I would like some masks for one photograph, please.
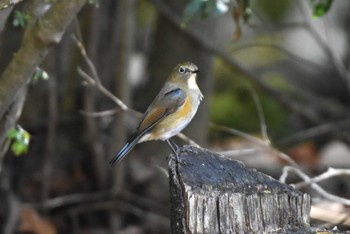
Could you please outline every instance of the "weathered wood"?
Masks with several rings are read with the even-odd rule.
[[[179,151],[178,162],[173,158],[169,160],[170,184],[171,201],[172,205],[171,212],[171,225],[172,233],[302,233],[309,228],[310,196],[302,193],[285,184],[279,182],[269,176],[252,169],[248,169],[240,162],[228,159],[207,150],[189,146],[185,146]]]

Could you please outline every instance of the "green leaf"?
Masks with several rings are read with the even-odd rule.
[[[27,14],[23,12],[16,10],[14,14],[13,26],[16,27],[21,27],[23,28],[27,26],[25,25],[27,25],[30,18],[31,17]]]
[[[317,19],[325,15],[330,9],[333,2],[333,0],[310,0],[309,2],[312,8],[313,12],[313,18],[316,19]]]
[[[27,153],[28,148],[27,145],[24,144],[20,142],[13,142],[13,145],[12,143],[11,149],[16,156],[23,155],[21,154]]]
[[[15,128],[10,129],[8,133],[7,134],[8,139],[12,140],[11,149],[13,153],[17,156],[18,156],[27,152],[28,150],[29,145],[30,141],[30,134],[20,126],[18,126]]]
[[[13,128],[9,130],[7,134],[7,137],[10,139],[14,139],[18,137],[18,131],[14,128]]]

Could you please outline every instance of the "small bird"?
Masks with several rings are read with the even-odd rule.
[[[144,114],[135,132],[128,140],[119,152],[110,162],[111,166],[117,165],[137,143],[153,140],[158,140],[167,141],[173,152],[177,155],[177,146],[170,138],[174,136],[183,130],[187,126],[194,116],[203,97],[203,96],[196,82],[196,78],[199,71],[196,65],[190,62],[184,62],[177,65],[172,71],[168,79],[154,100]]]

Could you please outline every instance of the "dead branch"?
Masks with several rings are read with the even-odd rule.
[[[315,127],[309,128],[305,130],[295,133],[295,134],[285,138],[278,142],[279,145],[286,145],[301,141],[314,137],[323,135],[328,133],[332,133],[339,132],[340,129],[348,128],[350,125],[350,119],[341,120],[341,121],[326,123],[322,124]]]
[[[333,201],[338,202],[345,205],[350,205],[350,199],[348,199],[331,194],[326,191],[320,186],[316,183],[311,181],[311,178],[307,175],[301,170],[297,168],[289,166],[285,166],[283,169],[283,173],[280,177],[280,181],[284,183],[285,183],[288,176],[290,172],[292,172],[296,174],[308,184],[308,185],[322,196],[327,199]],[[333,173],[328,173],[328,175],[335,175],[336,173],[331,172]],[[324,176],[321,176],[322,180]]]
[[[92,74],[92,77],[91,77],[85,73],[82,69],[78,68],[78,72],[89,84],[93,85],[101,92],[109,98],[115,103],[123,110],[128,110],[128,109],[127,105],[114,95],[108,90],[102,84],[95,67],[93,63],[88,56],[86,52],[85,48],[82,43],[78,40],[76,36],[73,35],[73,39],[76,43],[77,47],[79,48],[80,52],[88,66],[89,69]]]
[[[262,137],[266,144],[269,145],[271,144],[269,137],[268,138],[267,127],[265,117],[263,111],[263,109],[259,98],[255,90],[250,86],[248,86],[254,101],[257,111],[259,119],[261,131]]]
[[[244,138],[251,142],[255,143],[258,147],[257,148],[261,150],[269,150],[275,155],[286,161],[291,165],[299,169],[299,165],[290,157],[286,154],[281,152],[273,147],[270,143],[265,140],[262,140],[258,138],[248,134],[235,129],[223,126],[216,125],[212,123],[209,125],[215,129],[239,136]],[[228,151],[224,152],[220,152],[220,154],[222,154],[226,156],[230,156],[232,154],[230,153],[238,154],[233,151]],[[252,149],[247,149],[248,151]]]
[[[318,183],[325,180],[329,179],[333,177],[344,176],[350,176],[350,169],[341,169],[329,167],[327,171],[317,176],[312,178],[308,181],[301,182],[294,184],[295,188],[297,188],[299,189],[312,184],[313,183]]]

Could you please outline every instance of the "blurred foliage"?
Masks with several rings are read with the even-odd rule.
[[[183,28],[187,27],[188,23],[196,16],[199,15],[203,18],[209,17],[216,16],[226,13],[229,9],[229,6],[230,0],[192,0],[187,6],[184,11],[182,19],[181,27]]]
[[[324,16],[330,9],[333,2],[333,0],[309,0],[309,3],[312,9],[313,14],[313,18],[317,19],[318,18]]]
[[[255,1],[254,4],[255,8],[257,8],[257,11],[262,13],[267,17],[273,22],[278,22],[284,19],[284,18],[287,14],[287,13],[290,9],[291,5],[293,1],[289,0],[258,0],[260,1]]]
[[[95,7],[99,7],[99,0],[88,0],[88,3],[95,6]]]
[[[216,78],[213,97],[212,96],[210,115],[211,121],[215,123],[250,133],[260,133],[260,124],[256,105],[248,86],[251,86],[257,91],[263,110],[268,130],[271,137],[278,136],[284,134],[288,131],[285,127],[287,124],[289,113],[272,97],[263,93],[250,82],[240,75],[233,74],[232,70],[220,61],[216,61],[215,70],[216,74]],[[215,136],[224,136],[219,134],[215,134]],[[278,85],[279,83],[274,84]]]
[[[251,16],[250,0],[238,0],[237,3],[238,4],[234,4],[231,11],[232,18],[236,26],[236,29],[234,33],[232,38],[233,42],[238,41],[238,39],[241,37],[242,31],[240,22],[242,18],[244,23],[248,23],[249,20]]]
[[[58,0],[45,0],[44,2],[48,4],[52,4],[56,1]]]
[[[149,26],[149,22],[154,22],[156,19],[157,13],[154,7],[149,1],[145,0],[139,0],[137,6],[137,12],[136,16],[137,22],[138,27],[142,29],[145,27]]]
[[[13,24],[14,27],[20,27],[25,28],[27,25],[30,18],[30,15],[25,13],[21,11],[16,10],[14,13],[14,17]]]
[[[30,134],[24,129],[20,126],[19,125],[15,128],[10,129],[8,133],[7,134],[8,139],[11,140],[12,140],[11,149],[13,153],[17,156],[19,156],[25,153],[27,153],[30,140]]]

